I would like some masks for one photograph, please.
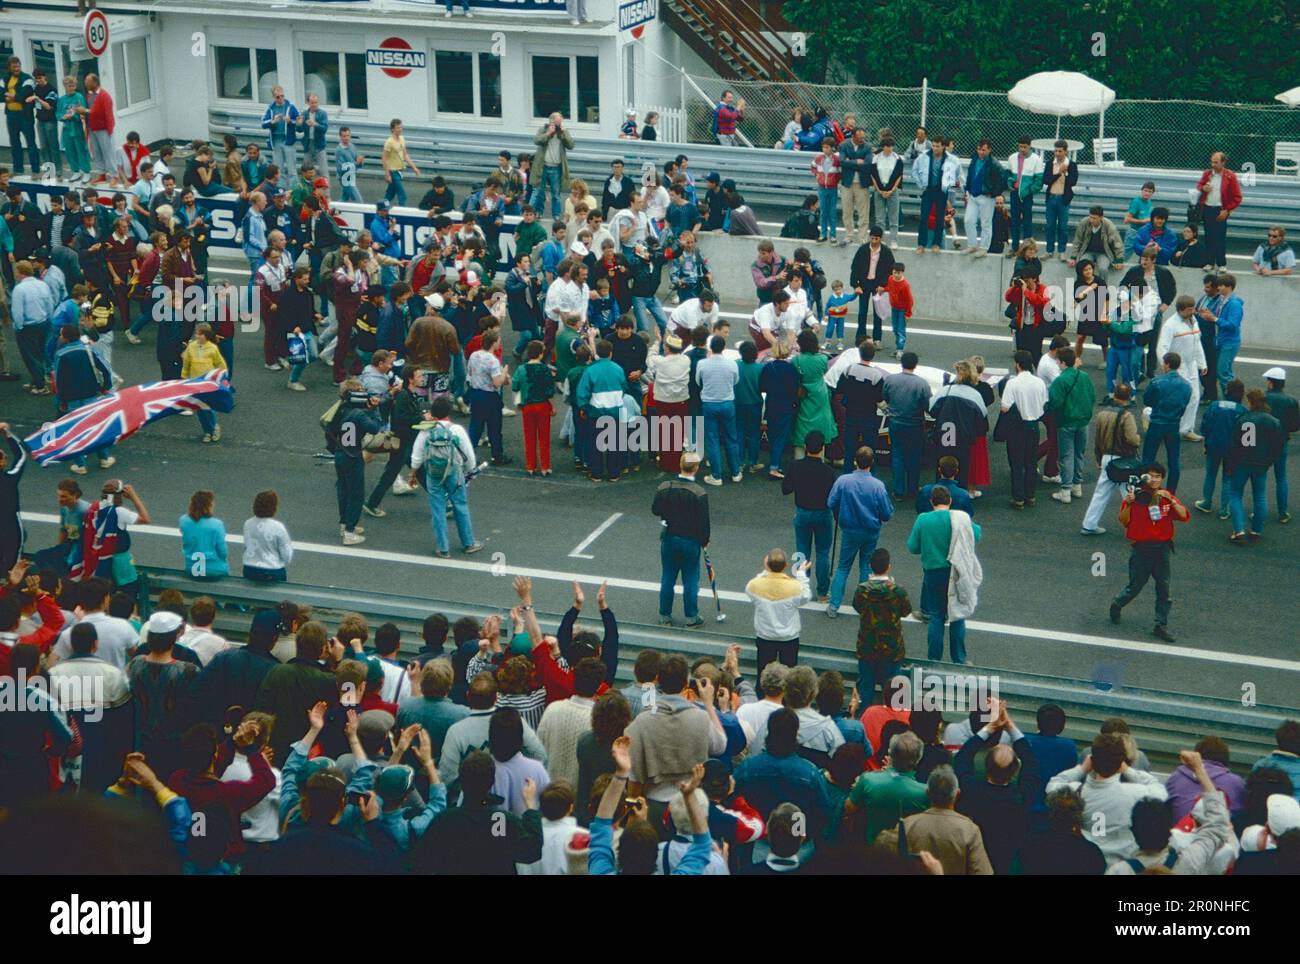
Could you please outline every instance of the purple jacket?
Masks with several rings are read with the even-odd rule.
[[[1189,814],[1202,793],[1199,781],[1186,766],[1180,765],[1167,780],[1166,788],[1175,823]],[[1204,764],[1208,775],[1216,788],[1224,793],[1228,808],[1233,813],[1245,807],[1246,793],[1244,780],[1222,764],[1211,760],[1205,760]]]

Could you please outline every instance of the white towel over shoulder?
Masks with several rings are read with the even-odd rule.
[[[969,514],[959,510],[950,510],[951,536],[948,557],[951,568],[948,590],[948,620],[965,619],[973,615],[978,603],[978,591],[983,579],[982,567],[976,555],[973,524]]]

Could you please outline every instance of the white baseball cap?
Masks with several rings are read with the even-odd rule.
[[[166,634],[174,632],[179,629],[183,621],[180,616],[169,611],[158,611],[151,615],[146,626],[148,633]]]
[[[1283,382],[1286,381],[1286,370],[1278,365],[1270,368],[1263,373],[1263,377],[1266,379]]]
[[[425,296],[425,300],[427,305],[436,311],[441,311],[445,306],[445,302],[441,295],[437,293],[431,293]]]

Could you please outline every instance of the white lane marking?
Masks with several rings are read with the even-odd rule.
[[[1013,343],[1013,338],[992,333],[955,331],[920,328],[908,325],[907,334],[931,335],[940,337],[1006,343]],[[1243,363],[1268,367],[1295,365],[1296,360],[1273,359],[1244,356],[1237,356],[1235,361]],[[720,317],[748,321],[752,315],[739,312],[719,312]],[[1100,351],[1100,347],[1089,342],[1085,346],[1086,351]]]
[[[568,554],[570,558],[575,558],[591,560],[595,557],[584,552],[594,541],[614,523],[624,515],[620,511],[611,515],[599,526],[594,530],[577,546]]]
[[[1187,647],[1117,639],[1053,630],[968,620],[967,630],[1039,640],[1049,640],[1099,648],[1300,673],[1300,662],[1233,652],[1214,651]],[[525,575],[535,579],[565,583],[603,579],[610,587],[659,593],[659,582],[512,566],[458,559],[443,559],[358,547],[294,542],[295,552],[482,573],[494,576]],[[131,534],[179,538],[181,533],[176,528],[148,525],[131,526]],[[59,524],[59,517],[53,514],[24,512],[21,517],[25,522]],[[719,589],[718,596],[730,602],[750,603],[748,594]],[[801,608],[810,612],[825,612],[826,604],[810,603]],[[234,544],[243,544],[242,535],[227,534],[227,541]],[[680,595],[682,587],[676,586],[674,591]]]

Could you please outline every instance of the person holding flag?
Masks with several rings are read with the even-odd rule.
[[[82,533],[83,545],[81,562],[73,567],[71,577],[79,581],[94,576],[112,580],[118,590],[134,595],[138,587],[138,577],[130,550],[131,543],[128,527],[137,523],[147,525],[152,521],[147,508],[132,486],[118,479],[103,483],[101,498],[92,504],[87,514]],[[129,501],[134,508],[123,507],[123,500]]]

